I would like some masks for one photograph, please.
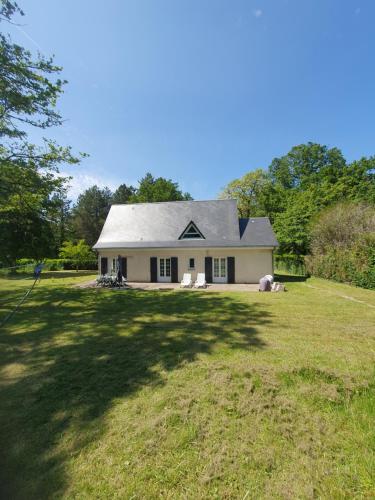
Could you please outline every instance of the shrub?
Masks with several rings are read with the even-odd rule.
[[[61,259],[45,259],[43,262],[44,266],[43,269],[45,270],[52,271],[56,271],[63,270],[64,268],[64,261]]]
[[[360,204],[346,203],[335,206],[324,212],[315,222],[312,232],[312,254],[306,258],[307,271],[316,276],[352,284],[366,288],[375,289],[375,207]]]
[[[91,262],[94,260],[96,261],[94,252],[91,249],[85,242],[82,238],[76,244],[70,241],[65,241],[62,246],[59,252],[59,255],[62,259],[69,260],[76,263],[76,270],[81,269],[84,263]]]

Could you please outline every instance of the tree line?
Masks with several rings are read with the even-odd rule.
[[[322,210],[339,202],[361,202],[375,204],[375,157],[364,158],[348,163],[339,149],[311,142],[293,147],[287,154],[279,158],[274,158],[267,169],[260,169],[246,173],[243,177],[231,181],[221,193],[221,198],[234,198],[238,200],[239,213],[240,217],[268,216],[272,223],[280,245],[279,252],[285,254],[306,255],[310,252],[311,224]]]
[[[273,159],[268,169],[260,169],[246,173],[243,177],[232,181],[222,190],[221,198],[237,198],[240,217],[266,216],[270,218],[280,246],[276,255],[280,261],[282,256],[286,259],[296,258],[297,262],[306,262],[308,271],[315,275],[361,285],[370,288],[375,288],[375,157],[364,157],[348,163],[338,148],[310,142],[293,147],[285,156]]]
[[[61,233],[59,237],[60,246],[64,240],[68,239],[72,240],[83,239],[90,246],[94,245],[98,238],[109,210],[112,204],[136,203],[151,202],[192,200],[190,193],[183,193],[179,187],[178,183],[162,177],[155,178],[151,173],[147,173],[139,182],[137,187],[121,184],[113,193],[108,187],[100,188],[95,185],[87,189],[79,196],[75,205],[71,209],[69,201],[67,202],[66,211],[66,216],[64,222],[61,226]]]
[[[6,207],[2,204],[2,211],[4,216],[0,221],[0,230],[5,237],[0,250],[0,261],[7,265],[14,265],[18,259],[22,258],[39,260],[46,258],[67,258],[81,260],[85,262],[96,257],[91,248],[97,241],[110,208],[112,204],[191,200],[191,194],[181,192],[177,182],[161,177],[155,178],[151,173],[147,173],[139,182],[138,187],[122,184],[113,192],[107,187],[101,188],[95,185],[87,189],[80,195],[74,204],[67,197],[68,180],[58,191],[48,192],[43,217],[38,210],[37,204],[26,206],[22,203],[15,203]],[[22,198],[13,193],[17,200]]]

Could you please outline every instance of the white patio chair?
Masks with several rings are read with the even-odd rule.
[[[181,287],[186,288],[191,287],[193,283],[192,282],[191,274],[189,273],[184,273],[183,278],[180,285]]]
[[[194,287],[197,288],[206,288],[207,284],[206,283],[205,277],[205,273],[198,273],[197,275],[197,279],[194,284]]]

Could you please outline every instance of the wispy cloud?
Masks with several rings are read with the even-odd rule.
[[[113,191],[117,188],[120,183],[115,183],[113,180],[101,177],[97,175],[93,175],[82,173],[77,173],[73,175],[65,172],[61,172],[61,177],[72,177],[69,182],[68,194],[68,198],[75,202],[80,194],[89,188],[95,185],[101,188],[107,187]]]
[[[255,9],[253,12],[253,13],[256,18],[260,18],[262,16],[263,12],[261,9]]]

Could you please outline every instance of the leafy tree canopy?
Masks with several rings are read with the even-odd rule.
[[[273,224],[273,228],[277,236],[280,246],[280,253],[285,254],[304,255],[308,252],[309,246],[309,225],[311,217],[317,212],[317,207],[312,190],[305,193],[295,193],[285,194],[287,202],[284,210],[275,215]]]
[[[13,15],[18,12],[20,15],[24,15],[23,11],[20,8],[16,2],[8,0],[0,0],[0,21],[4,21],[5,20],[10,21]]]
[[[273,182],[280,185],[286,189],[290,189],[295,188],[303,190],[314,184],[320,184],[325,181],[333,185],[340,176],[346,164],[346,162],[340,150],[336,148],[330,149],[326,146],[309,142],[310,143],[299,145],[294,147],[283,157],[274,159],[269,167],[269,173]]]
[[[112,196],[112,204],[122,204],[132,202],[133,199],[136,192],[136,189],[132,186],[128,186],[125,184],[121,184],[115,191]]]
[[[101,189],[95,185],[87,190],[78,197],[77,203],[73,209],[73,215],[72,213],[74,231],[76,236],[80,239],[84,239],[88,245],[93,246],[97,240],[99,236],[109,210],[112,202],[112,192],[107,188]]]
[[[41,146],[28,143],[27,131],[31,126],[43,129],[62,124],[62,118],[56,108],[56,104],[66,82],[58,77],[62,69],[55,65],[52,58],[46,58],[39,54],[35,57],[27,50],[12,41],[10,37],[2,32],[0,36],[0,136],[2,140],[0,146],[0,208],[1,212],[0,229],[1,240],[7,243],[0,246],[0,262],[13,263],[16,258],[25,256],[39,258],[42,251],[46,257],[55,249],[54,231],[54,213],[56,206],[56,194],[61,197],[65,191],[66,179],[58,176],[59,164],[76,164],[80,159],[72,154],[70,147],[61,147],[51,140],[43,140]],[[0,22],[10,22],[13,14],[24,14],[15,2],[4,0],[0,3]]]
[[[71,241],[65,241],[62,245],[59,252],[59,257],[65,259],[70,259],[75,261],[77,271],[84,263],[96,258],[95,254],[87,244],[84,240],[80,239],[76,244]]]
[[[84,240],[79,240],[76,244],[71,241],[67,241],[63,242],[59,252],[59,257],[69,259],[75,260],[80,262],[89,260],[95,258],[95,253],[91,249],[85,242]]]
[[[191,200],[192,198],[189,193],[183,193],[179,188],[178,183],[174,182],[170,179],[166,179],[162,177],[154,178],[151,173],[147,173],[140,181],[134,197],[133,196],[132,201],[137,203],[144,202],[180,201],[185,200]]]
[[[236,179],[230,182],[224,189],[220,196],[222,198],[233,198],[237,200],[238,204],[238,209],[240,217],[246,218],[265,215],[265,210],[263,193],[265,192],[266,186],[270,184],[270,179],[266,172],[261,169],[257,169],[257,170],[249,172],[239,179]]]
[[[267,170],[260,169],[250,172],[228,184],[221,193],[221,197],[237,199],[240,217],[269,216],[280,244],[279,253],[306,254],[309,250],[311,219],[324,208],[343,200],[364,201],[375,204],[375,157],[363,158],[348,164],[339,149],[309,142],[292,148],[285,156],[273,159]]]

